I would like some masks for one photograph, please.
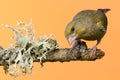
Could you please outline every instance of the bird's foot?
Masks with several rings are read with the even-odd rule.
[[[74,48],[82,43],[81,42],[80,40],[74,40],[72,44],[72,48]]]
[[[90,49],[90,57],[94,56],[96,52],[97,48],[96,44],[95,46]]]

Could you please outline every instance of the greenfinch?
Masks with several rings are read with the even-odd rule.
[[[67,25],[65,30],[64,32],[65,36],[67,39],[70,45],[72,45],[72,47],[75,47],[80,39],[92,41],[97,40],[97,41],[96,45],[91,48],[93,51],[93,53],[95,53],[97,48],[97,44],[98,45],[105,34],[107,30],[107,25],[108,23],[107,16],[104,14],[110,10],[111,9],[98,9],[96,10],[85,10],[81,11],[77,14],[75,16],[71,22]]]

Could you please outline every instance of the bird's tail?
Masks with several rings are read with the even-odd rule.
[[[104,9],[96,9],[100,11],[101,11],[105,13],[111,10],[111,9],[106,8]]]

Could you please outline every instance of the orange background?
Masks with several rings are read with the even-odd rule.
[[[120,80],[120,50],[119,52],[120,46],[120,25],[119,27],[120,21],[120,11],[119,7],[120,5],[120,1],[118,0],[0,0],[0,24],[7,23],[8,24],[15,25],[17,20],[19,21],[21,20],[28,23],[31,17],[33,20],[34,29],[36,33],[35,37],[37,38],[43,35],[48,35],[52,33],[55,34],[56,38],[59,42],[61,48],[66,47],[70,47],[67,42],[64,36],[64,30],[68,22],[72,20],[73,16],[81,10],[88,9],[106,8],[110,8],[112,10],[111,11],[107,13],[108,18],[109,22],[108,26],[108,30],[101,43],[98,47],[99,48],[105,51],[106,54],[102,59],[94,61],[76,61],[61,63],[60,62],[50,63],[49,62],[45,63],[43,68],[41,68],[39,63],[34,63],[34,67],[33,72],[31,75],[19,76],[16,78],[4,74],[3,67],[0,67],[0,80],[34,80],[32,79],[39,80]],[[6,48],[8,47],[10,43],[15,42],[9,38],[14,35],[11,30],[7,29],[2,29],[4,28],[0,25],[0,45]],[[90,42],[90,41],[86,43],[88,43],[89,47],[93,46],[96,42]]]

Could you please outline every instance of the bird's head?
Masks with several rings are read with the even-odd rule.
[[[71,21],[66,27],[65,31],[64,32],[65,37],[67,38],[68,42],[70,45],[74,45],[74,42],[79,39],[80,39],[80,35],[82,34],[83,30],[82,28],[79,28],[77,24],[79,23],[75,21]]]

